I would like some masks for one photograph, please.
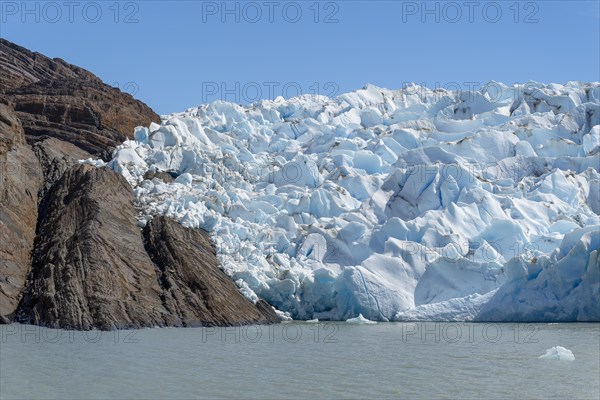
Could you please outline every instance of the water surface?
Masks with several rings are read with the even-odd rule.
[[[198,398],[439,398],[600,398],[600,324],[552,324],[380,323],[376,325],[353,325],[345,323],[308,324],[295,322],[273,326],[254,326],[230,328],[164,328],[108,332],[73,332],[20,325],[0,326],[0,398],[88,399],[113,398],[127,399],[138,398],[161,399]],[[576,358],[574,362],[543,360],[538,358],[546,349],[558,345],[571,349]]]

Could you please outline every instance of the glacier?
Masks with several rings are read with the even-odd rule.
[[[132,185],[142,227],[155,215],[171,216],[185,226],[207,230],[213,238],[222,267],[249,300],[265,299],[284,317],[305,320],[345,320],[359,317],[376,321],[430,320],[451,321],[596,321],[600,320],[600,236],[600,83],[569,82],[564,85],[532,82],[510,86],[492,82],[476,91],[431,90],[414,84],[394,91],[372,85],[334,98],[307,94],[290,99],[278,98],[245,105],[217,101],[163,117],[162,123],[136,128],[133,137],[115,149],[112,161],[82,160],[120,172]],[[168,183],[152,175],[164,171],[177,177]]]

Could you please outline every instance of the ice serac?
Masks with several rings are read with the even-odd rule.
[[[123,141],[107,165],[129,180],[141,210],[140,226],[158,215],[170,216],[186,227],[207,229],[214,241],[221,266],[249,299],[262,298],[294,319],[349,319],[361,314],[371,320],[471,320],[479,315],[487,319],[598,320],[597,247],[592,231],[598,229],[600,166],[600,83],[567,82],[563,85],[532,82],[510,86],[493,82],[473,92],[428,89],[415,85],[395,91],[370,85],[334,98],[309,95],[241,105],[218,101],[164,117],[162,123],[136,128],[134,140]],[[577,240],[568,239],[580,229],[587,233]],[[567,302],[561,310],[557,298]],[[532,303],[529,308],[518,302]]]
[[[600,238],[600,225],[586,228],[577,229],[565,236],[560,247],[548,256],[543,256],[528,263],[521,260],[513,260],[505,265],[509,279],[482,308],[475,319],[479,321],[600,321]]]
[[[7,323],[13,318],[25,284],[30,262],[30,254],[32,250],[35,236],[37,219],[38,193],[43,183],[42,169],[32,150],[25,144],[21,125],[12,108],[12,104],[5,98],[0,95],[0,323]]]
[[[143,230],[146,251],[158,267],[158,280],[162,290],[161,300],[170,315],[166,318],[170,326],[187,325],[219,326],[259,323],[271,323],[280,321],[273,309],[262,300],[258,300],[256,305],[246,299],[238,290],[235,284],[219,267],[215,250],[210,238],[206,232],[184,227],[174,220],[164,217],[157,217],[150,221]]]
[[[71,143],[88,152],[101,157],[110,158],[111,149],[133,134],[133,129],[138,125],[145,125],[160,121],[159,116],[143,103],[117,88],[107,85],[90,72],[59,59],[51,59],[39,53],[33,52],[8,41],[0,38],[0,94],[4,94],[14,103],[17,116],[21,120],[27,142],[31,144],[45,137],[52,137]]]

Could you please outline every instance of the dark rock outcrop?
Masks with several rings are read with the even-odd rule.
[[[261,300],[256,306],[241,295],[232,280],[220,269],[214,248],[207,233],[203,231],[187,228],[172,220],[164,217],[156,217],[147,224],[143,232],[147,252],[159,268],[159,281],[163,290],[162,298],[164,306],[169,312],[169,325],[231,325],[253,323],[270,323],[280,321],[272,308]]]
[[[102,329],[164,325],[163,316],[166,312],[162,306],[159,297],[161,290],[157,282],[155,267],[144,251],[140,231],[136,224],[131,188],[123,177],[111,170],[96,168],[90,165],[80,165],[67,170],[49,192],[47,205],[40,214],[40,221],[28,284],[18,312],[19,320],[29,323],[68,329],[90,329],[94,327]]]
[[[61,59],[57,58],[52,59],[44,55],[30,50],[4,39],[0,38],[0,78],[0,89],[12,89],[28,85],[43,80],[69,79],[88,80],[97,80],[98,78],[90,72],[77,66],[68,63]]]
[[[79,164],[79,160],[90,159],[92,155],[70,143],[53,138],[47,138],[38,142],[33,145],[33,151],[41,165],[44,176],[44,184],[39,194],[40,202],[47,201],[47,195],[52,187],[62,176],[66,170],[72,166]],[[45,205],[41,204],[39,208],[45,208]]]
[[[185,228],[170,219],[156,218],[142,232],[137,223],[131,187],[123,177],[112,170],[79,164],[79,160],[99,156],[107,159],[114,147],[131,135],[135,126],[159,121],[159,117],[149,108],[129,95],[105,84],[90,72],[57,59],[51,59],[0,38],[0,323],[16,321],[67,329],[105,329],[156,326],[227,325],[278,322],[279,318],[264,300],[254,305],[242,296],[233,282],[221,271],[212,245],[206,233]],[[159,172],[152,175],[167,182],[175,179],[170,173]]]
[[[145,246],[136,220],[131,188],[123,177],[111,170],[84,165],[69,168],[47,194],[47,202],[41,213],[30,275],[23,299],[19,307],[18,320],[34,324],[71,329],[105,329],[156,326],[225,325],[272,322],[277,320],[277,316],[260,310],[240,294],[235,285],[219,268],[213,247],[205,234],[184,228],[174,222],[159,218],[144,230]]]
[[[148,171],[144,174],[143,178],[146,180],[151,180],[155,178],[159,179],[166,183],[170,183],[174,181],[176,177],[175,174],[167,172],[162,171],[156,172]]]
[[[21,296],[30,266],[39,208],[44,208],[44,199],[50,188],[62,175],[68,167],[91,155],[82,149],[90,149],[97,155],[105,157],[111,153],[111,148],[123,140],[137,124],[145,125],[160,119],[152,110],[129,95],[105,84],[92,73],[58,59],[51,59],[41,54],[30,51],[0,38],[0,321],[6,322],[12,319]],[[62,138],[75,144],[53,139],[48,137]],[[34,145],[33,150],[26,142]]]
[[[25,143],[24,132],[20,121],[15,113],[13,104],[4,96],[0,94],[0,154],[4,154],[9,150],[17,146]]]
[[[42,185],[43,178],[40,164],[31,149],[23,143],[23,135],[19,121],[16,117],[9,102],[4,99],[0,98],[0,279],[0,322],[9,322],[13,317],[23,290],[29,268],[31,252],[35,236],[38,208],[38,192]]]
[[[90,72],[67,63],[60,59],[51,59],[41,54],[30,51],[0,38],[0,93],[8,97],[15,105],[15,111],[21,121],[27,142],[31,144],[45,137],[52,137],[69,142],[94,155],[107,159],[114,147],[133,135],[133,129],[139,125],[147,126],[152,122],[160,122],[160,117],[147,106],[130,95],[106,84]]]

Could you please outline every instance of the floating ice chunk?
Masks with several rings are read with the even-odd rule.
[[[574,361],[575,357],[572,352],[568,349],[561,346],[556,346],[549,349],[547,349],[545,354],[539,357],[539,359],[555,360]]]
[[[319,319],[309,319],[311,320],[307,320],[304,322],[309,323],[318,323],[319,321]]]
[[[345,321],[348,323],[353,324],[375,324],[378,322],[366,319],[362,314],[359,314],[359,316],[354,318],[351,318]]]

